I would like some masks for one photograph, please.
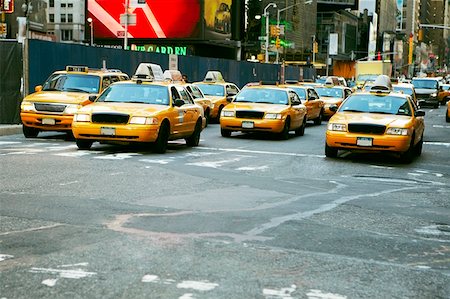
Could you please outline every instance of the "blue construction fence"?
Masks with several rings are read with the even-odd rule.
[[[104,60],[107,68],[119,69],[131,76],[140,62],[149,62],[159,64],[165,70],[169,68],[169,55],[151,52],[127,51],[119,49],[85,46],[87,45],[57,43],[38,40],[29,40],[29,92],[33,92],[35,86],[40,85],[56,70],[63,70],[68,65],[83,65],[93,68],[101,68]],[[262,81],[279,81],[282,69],[281,65],[257,63],[253,62],[193,56],[178,56],[178,69],[187,76],[190,82],[202,81],[207,71],[212,70],[217,70],[221,72],[226,81],[235,83],[238,87],[242,87],[249,82]],[[285,66],[285,79],[297,80],[313,78],[316,74],[315,69],[310,67]]]

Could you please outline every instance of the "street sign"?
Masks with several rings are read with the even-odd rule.
[[[9,13],[13,13],[14,11],[14,0],[0,0],[0,12]]]
[[[136,24],[136,14],[128,14],[128,26],[135,26]],[[123,13],[125,14],[120,14],[120,24],[123,26],[125,26],[127,22],[127,14]]]

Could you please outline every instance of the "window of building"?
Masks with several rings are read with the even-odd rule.
[[[70,8],[73,8],[73,3],[69,3],[66,5]]]
[[[65,8],[66,7],[66,3],[61,3],[61,8]]]
[[[66,14],[61,14],[61,23],[65,23],[66,21]]]
[[[53,9],[54,5],[54,0],[50,0],[49,3],[49,7],[52,7]]]
[[[55,18],[54,14],[49,14],[49,21],[50,23],[54,23],[55,21],[55,20],[54,16]]]
[[[73,14],[68,14],[67,22],[69,23],[73,23]]]
[[[61,40],[65,41],[69,41],[73,39],[73,31],[71,30],[61,30]]]

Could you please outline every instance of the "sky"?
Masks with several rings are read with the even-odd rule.
[[[359,0],[359,9],[362,13],[364,10],[364,9],[368,9],[369,13],[371,13],[375,11],[375,0]]]

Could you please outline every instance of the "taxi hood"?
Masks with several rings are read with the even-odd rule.
[[[415,90],[416,94],[421,95],[426,95],[434,93],[437,93],[437,89],[430,89],[420,88],[416,88]]]
[[[275,104],[257,103],[240,103],[238,102],[236,103],[233,102],[229,104],[223,109],[230,110],[239,110],[254,111],[265,112],[276,113],[280,113],[289,107],[288,105]]]
[[[94,94],[76,92],[72,92],[50,91],[42,91],[31,94],[24,98],[24,101],[37,102],[53,103],[76,104],[80,104],[84,102],[89,100],[89,96],[96,95]]]
[[[329,122],[336,123],[357,123],[364,124],[362,123],[381,125],[392,127],[403,127],[411,121],[411,116],[404,116],[383,114],[369,113],[342,112],[338,112],[332,116]]]
[[[328,97],[320,97],[321,101],[322,99],[325,104],[331,104],[329,105],[337,104],[343,101],[343,99],[342,98]]]
[[[169,106],[162,105],[140,104],[133,103],[111,102],[95,102],[91,104],[83,107],[79,111],[79,113],[126,113],[131,115],[148,116],[153,114],[164,110],[169,109]]]
[[[212,104],[213,103],[217,101],[222,100],[226,97],[224,96],[217,96],[209,95],[205,95],[205,98],[211,100]]]

